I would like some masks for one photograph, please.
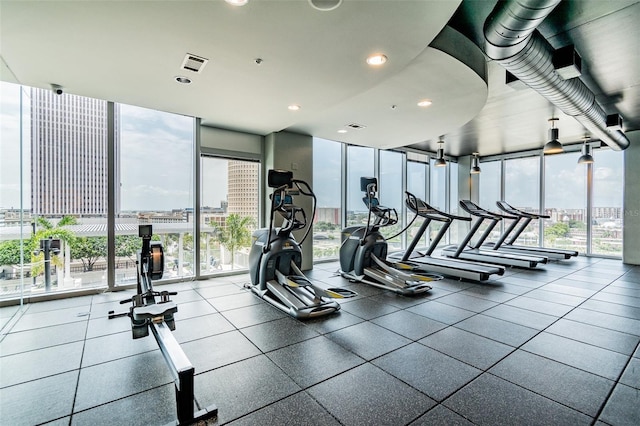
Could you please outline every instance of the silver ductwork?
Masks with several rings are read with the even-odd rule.
[[[607,130],[606,123],[607,115],[595,99],[594,93],[578,78],[564,80],[555,70],[553,64],[553,47],[535,30],[561,0],[513,0],[505,2],[500,2],[488,17],[484,27],[485,51],[488,57],[496,61],[525,84],[535,90],[565,113],[575,118],[595,137],[600,139],[614,150],[623,150],[629,146],[629,140],[621,130]]]

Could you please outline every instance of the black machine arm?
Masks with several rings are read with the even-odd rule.
[[[377,190],[377,179],[372,177],[361,177],[360,181],[361,191],[365,192],[365,197],[363,197],[363,203],[367,206],[368,210],[367,230],[366,235],[371,231],[382,227],[394,225],[398,222],[398,218],[397,211],[393,208],[386,207],[379,204],[379,200],[376,196]],[[371,214],[377,216],[373,224],[371,224]]]

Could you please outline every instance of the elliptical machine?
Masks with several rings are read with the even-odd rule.
[[[404,295],[417,295],[429,291],[432,287],[425,283],[444,279],[441,275],[426,273],[422,274],[407,273],[396,269],[386,261],[388,246],[384,237],[379,231],[381,227],[390,226],[396,224],[398,220],[396,209],[381,206],[376,196],[377,188],[377,178],[361,177],[360,182],[361,190],[366,193],[363,200],[369,211],[366,226],[353,226],[342,229],[342,244],[340,250],[340,274],[349,280],[363,283],[395,292]],[[371,223],[372,213],[375,217],[375,221]]]
[[[301,272],[302,252],[300,246],[309,234],[311,227],[308,223],[304,210],[293,203],[293,196],[301,194],[313,198],[313,216],[315,215],[316,203],[315,195],[308,184],[301,180],[293,179],[292,171],[268,170],[268,186],[275,189],[271,196],[269,228],[256,230],[252,236],[253,243],[249,255],[249,264],[251,283],[251,290],[263,299],[297,319],[306,319],[334,313],[340,309],[340,305],[332,299],[350,298],[356,296],[355,292],[342,288],[325,288],[313,283]],[[299,244],[295,239],[292,232],[306,227],[307,229]],[[273,227],[276,212],[284,219],[281,228]]]

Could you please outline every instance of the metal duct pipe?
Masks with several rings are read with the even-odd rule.
[[[485,52],[489,58],[495,60],[524,83],[542,95],[566,114],[574,117],[594,136],[600,139],[614,150],[623,150],[629,146],[629,139],[619,130],[609,131],[606,126],[606,114],[600,105],[596,103],[594,93],[578,78],[563,80],[555,70],[552,62],[553,48],[539,33],[533,32],[560,2],[560,0],[513,0],[499,3],[486,20],[484,29],[485,45]]]

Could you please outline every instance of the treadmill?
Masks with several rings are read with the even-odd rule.
[[[550,216],[525,212],[515,208],[504,201],[497,201],[498,208],[515,218],[495,243],[485,243],[483,247],[502,252],[509,252],[533,255],[536,256],[544,256],[554,260],[566,260],[579,255],[578,251],[562,249],[529,246],[515,245],[514,243],[521,234],[533,219],[548,219]]]
[[[503,275],[506,269],[502,266],[478,263],[431,256],[438,244],[449,228],[453,220],[460,220],[471,221],[468,217],[457,216],[442,212],[432,207],[422,200],[409,192],[406,192],[406,204],[411,211],[425,219],[405,252],[396,252],[389,255],[386,260],[395,262],[395,266],[400,269],[409,269],[415,272],[427,271],[449,276],[477,281],[487,281],[493,274]],[[441,222],[443,226],[430,244],[425,252],[420,252],[415,249],[431,221]]]
[[[508,266],[513,266],[531,269],[536,267],[540,263],[547,263],[549,257],[543,256],[537,256],[503,252],[495,250],[482,248],[482,245],[495,227],[503,218],[514,219],[514,217],[493,213],[483,209],[479,206],[469,200],[460,200],[460,206],[476,219],[470,230],[461,243],[457,246],[453,245],[443,248],[442,255],[452,258],[484,262]],[[469,244],[474,235],[485,220],[489,220],[490,224],[473,246]]]

